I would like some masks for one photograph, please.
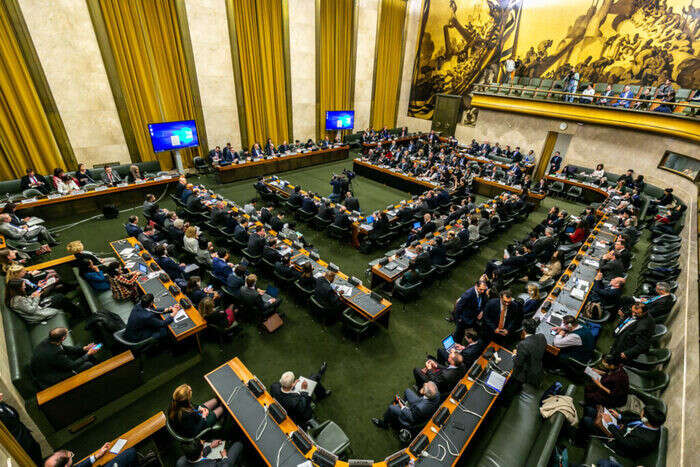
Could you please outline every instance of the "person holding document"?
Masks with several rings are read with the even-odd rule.
[[[282,406],[286,411],[290,418],[299,426],[306,427],[313,417],[312,396],[318,401],[327,397],[331,394],[331,390],[326,388],[321,384],[321,380],[327,368],[327,363],[323,362],[318,372],[314,374],[309,378],[302,377],[296,378],[293,372],[287,371],[281,375],[279,382],[273,383],[270,387],[270,393]]]

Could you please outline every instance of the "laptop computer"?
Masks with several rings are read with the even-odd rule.
[[[143,274],[148,273],[149,269],[148,268],[145,264],[140,263],[136,263],[137,268],[139,272]]]
[[[443,339],[442,342],[443,348],[448,352],[452,351],[451,350],[456,344],[452,335],[449,335]]]
[[[370,216],[366,218],[366,223],[369,224],[373,224],[373,223],[375,220],[374,216]]]

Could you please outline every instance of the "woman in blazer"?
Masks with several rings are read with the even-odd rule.
[[[181,436],[189,438],[194,438],[205,429],[213,427],[222,416],[224,410],[217,399],[212,399],[201,405],[195,406],[192,403],[192,388],[188,385],[184,384],[177,387],[174,391],[168,412],[168,420],[174,430]]]

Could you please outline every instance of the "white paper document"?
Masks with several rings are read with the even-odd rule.
[[[300,376],[297,381],[292,390],[294,392],[298,393],[305,392],[309,394],[312,394],[317,384],[317,382],[307,378]],[[307,387],[304,389],[302,389],[302,385],[305,381],[307,383]]]
[[[120,438],[113,444],[109,451],[111,453],[116,455],[120,453],[124,446],[126,445],[127,441],[126,439]]]

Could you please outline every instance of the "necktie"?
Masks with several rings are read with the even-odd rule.
[[[501,304],[501,311],[499,321],[498,329],[502,329],[504,328],[505,320],[507,312],[507,308],[502,302]]]
[[[108,179],[111,184],[112,182],[112,175],[110,172],[108,175]]]

